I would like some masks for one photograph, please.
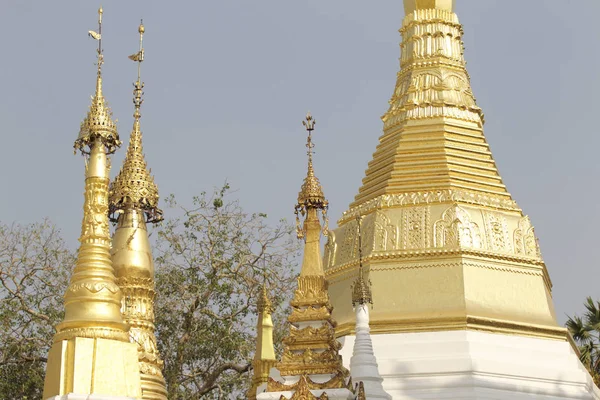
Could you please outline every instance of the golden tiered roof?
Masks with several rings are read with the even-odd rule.
[[[388,110],[382,118],[384,125],[384,133],[368,166],[362,186],[351,207],[357,206],[382,195],[394,195],[423,192],[441,192],[445,193],[462,192],[475,196],[489,196],[510,202],[511,197],[502,181],[483,133],[483,112],[477,105],[472,91],[464,57],[462,40],[463,30],[453,9],[453,0],[410,0],[405,2],[407,14],[400,32],[402,36],[400,70]]]

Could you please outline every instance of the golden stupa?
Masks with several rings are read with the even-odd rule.
[[[89,33],[98,43],[96,91],[87,116],[82,123],[79,135],[74,146],[76,150],[80,150],[86,159],[85,176],[84,212],[77,261],[67,290],[64,297],[65,309],[65,319],[58,325],[48,357],[43,395],[44,399],[71,395],[90,394],[128,398],[140,398],[140,378],[136,345],[131,343],[129,337],[129,326],[124,320],[121,313],[122,292],[116,282],[110,253],[111,241],[109,230],[108,207],[109,178],[110,164],[108,158],[121,144],[115,124],[111,118],[112,114],[106,103],[102,90],[102,9],[98,11],[99,31]]]
[[[400,68],[388,110],[383,116],[383,132],[358,193],[348,209],[338,221],[338,228],[330,232],[325,253],[325,269],[340,336],[350,333],[355,325],[350,304],[350,284],[358,273],[358,240],[356,216],[362,216],[364,263],[375,288],[374,300],[377,305],[371,316],[371,332],[379,333],[469,329],[562,339],[567,340],[567,330],[557,324],[551,297],[551,284],[531,222],[514,201],[503,183],[483,133],[484,117],[473,96],[463,54],[463,30],[453,9],[454,0],[404,0],[406,16],[400,30],[402,34]]]
[[[140,71],[144,59],[143,36],[146,28],[141,23],[138,30],[140,37],[139,51],[128,58],[138,63],[138,76],[134,86],[134,121],[127,151],[121,170],[109,187],[109,212],[112,221],[116,223],[116,229],[113,237],[111,255],[117,283],[123,293],[122,310],[124,320],[130,327],[131,342],[136,344],[138,349],[142,396],[143,400],[167,400],[166,384],[162,372],[163,362],[158,352],[154,321],[154,301],[155,297],[154,264],[146,223],[156,223],[162,221],[162,212],[158,207],[159,193],[144,158],[140,125],[142,98],[144,84],[141,80]]]

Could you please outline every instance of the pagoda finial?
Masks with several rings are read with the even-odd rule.
[[[417,10],[424,9],[439,9],[448,11],[453,13],[454,7],[454,0],[404,0],[405,15],[408,15],[413,12]]]
[[[138,74],[137,79],[133,86],[134,121],[126,156],[120,172],[111,185],[110,198],[110,217],[112,221],[116,222],[120,213],[127,207],[138,208],[146,214],[146,222],[155,223],[162,221],[164,212],[158,207],[159,196],[158,189],[144,159],[142,141],[142,133],[140,127],[141,109],[144,84],[141,80],[141,64],[144,60],[143,36],[146,31],[142,21],[139,26],[138,31],[140,36],[138,52],[129,56],[128,58],[138,63]]]
[[[362,257],[362,242],[361,227],[362,217],[358,215],[357,219],[358,231],[358,246],[359,262],[358,277],[352,286],[352,306],[361,305],[372,304],[372,295],[370,287],[371,284],[370,281],[365,281],[364,276]]]
[[[102,66],[104,62],[103,56],[102,39],[102,20],[103,10],[101,6],[98,10],[98,32],[92,31],[88,31],[89,36],[98,41],[97,58],[97,68],[96,91],[86,117],[81,124],[79,135],[74,144],[75,151],[79,150],[84,154],[90,154],[90,148],[96,139],[100,139],[104,146],[107,154],[112,154],[121,144],[117,130],[116,121],[112,121],[112,113],[102,93]]]
[[[305,127],[308,133],[306,147],[307,147],[308,165],[307,175],[305,179],[298,195],[298,202],[295,207],[296,222],[298,238],[304,238],[305,234],[305,228],[301,228],[299,215],[305,216],[309,210],[321,210],[324,222],[323,231],[325,234],[328,229],[328,221],[327,216],[328,202],[325,197],[320,183],[314,172],[313,162],[312,157],[314,145],[312,141],[312,135],[316,122],[309,111],[306,117],[302,123]]]

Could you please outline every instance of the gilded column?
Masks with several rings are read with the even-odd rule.
[[[123,293],[122,306],[123,317],[130,326],[130,340],[137,345],[142,394],[144,400],[166,400],[167,396],[166,384],[162,372],[163,362],[159,355],[155,333],[154,301],[155,297],[154,267],[146,223],[155,223],[162,220],[162,212],[158,207],[159,196],[157,187],[148,169],[143,153],[140,125],[142,98],[144,85],[141,81],[140,74],[141,63],[144,59],[143,38],[145,28],[141,23],[138,30],[140,35],[140,47],[138,52],[128,58],[138,63],[138,78],[134,85],[134,122],[125,159],[121,169],[110,188],[109,203],[111,220],[117,224],[116,230],[113,237],[111,254],[118,285]]]
[[[121,291],[116,283],[110,256],[110,240],[108,214],[108,196],[110,163],[108,157],[121,145],[115,124],[102,92],[102,71],[103,57],[101,43],[102,9],[99,9],[99,32],[90,31],[90,35],[99,42],[98,50],[96,91],[86,118],[82,122],[79,135],[73,147],[86,157],[84,211],[77,261],[69,285],[64,297],[65,319],[57,325],[52,347],[49,353],[45,380],[43,399],[72,394],[80,395],[89,394],[111,395],[120,398],[138,398],[140,393],[139,373],[137,369],[135,347],[129,343],[128,327],[121,315]]]
[[[262,385],[267,383],[270,370],[276,363],[275,353],[273,341],[272,305],[267,293],[266,286],[262,285],[260,297],[257,303],[258,318],[257,325],[257,332],[256,349],[254,359],[252,363],[253,367],[253,375],[251,387],[248,391],[247,396],[249,400],[256,400],[257,390]]]

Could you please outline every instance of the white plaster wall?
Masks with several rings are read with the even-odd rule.
[[[385,390],[396,400],[439,399],[481,400],[512,399],[579,399],[600,400],[600,390],[594,386],[591,378],[568,342],[471,331],[446,331],[440,332],[406,333],[372,335],[373,346]],[[345,364],[348,368],[354,342],[354,335],[341,338],[343,345],[341,352]]]

